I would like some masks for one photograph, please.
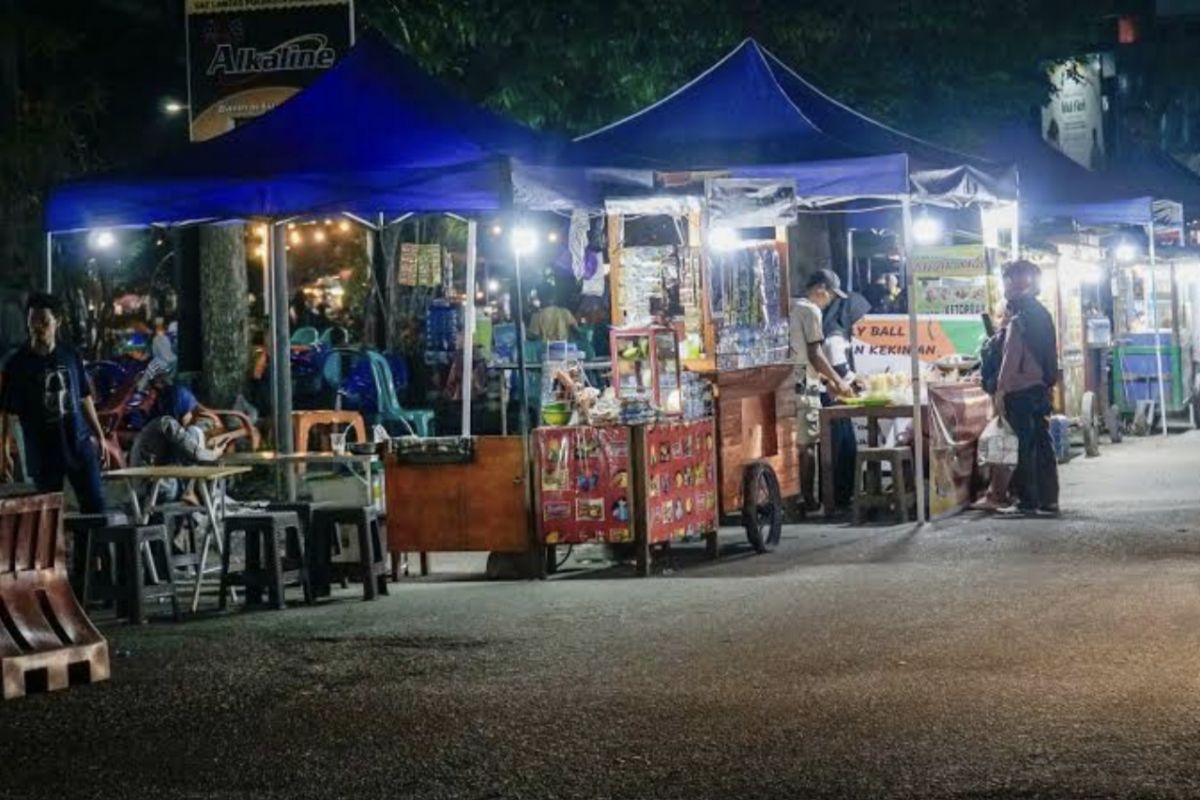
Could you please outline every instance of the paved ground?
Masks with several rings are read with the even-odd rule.
[[[375,605],[346,600],[313,608],[108,630],[116,655],[112,682],[0,706],[0,797],[195,798],[422,797],[445,798],[869,798],[1200,797],[1200,469],[1200,433],[1128,442],[1065,468],[1063,520],[1008,521],[961,518],[924,529],[795,526],[773,556],[745,555],[731,531],[726,557],[714,565],[683,557],[674,574],[649,580],[591,573],[538,583],[412,582]]]

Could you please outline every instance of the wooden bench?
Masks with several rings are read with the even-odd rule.
[[[0,667],[4,699],[19,697],[34,689],[59,690],[74,684],[106,680],[110,675],[109,647],[75,599],[65,565],[62,496],[61,492],[0,500]]]

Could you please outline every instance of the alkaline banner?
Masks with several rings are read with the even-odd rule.
[[[954,314],[963,315],[980,314],[988,309],[987,260],[985,248],[981,245],[958,245],[916,248],[912,259],[915,283],[916,310],[918,314]]]
[[[354,41],[353,0],[188,0],[186,7],[186,29],[190,133],[193,141],[202,141],[227,132],[243,122],[271,110],[317,78],[348,50]]]

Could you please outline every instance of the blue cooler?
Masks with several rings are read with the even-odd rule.
[[[1049,422],[1049,430],[1056,458],[1059,463],[1064,463],[1070,459],[1070,421],[1065,415],[1052,415]]]

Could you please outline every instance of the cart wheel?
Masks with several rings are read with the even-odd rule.
[[[1085,392],[1081,399],[1081,415],[1080,420],[1086,457],[1096,457],[1100,455],[1099,444],[1099,437],[1095,412],[1095,395],[1091,392]]]
[[[749,542],[758,553],[769,552],[780,540],[782,524],[782,499],[777,477],[770,465],[760,462],[754,462],[743,473],[742,520]]]

